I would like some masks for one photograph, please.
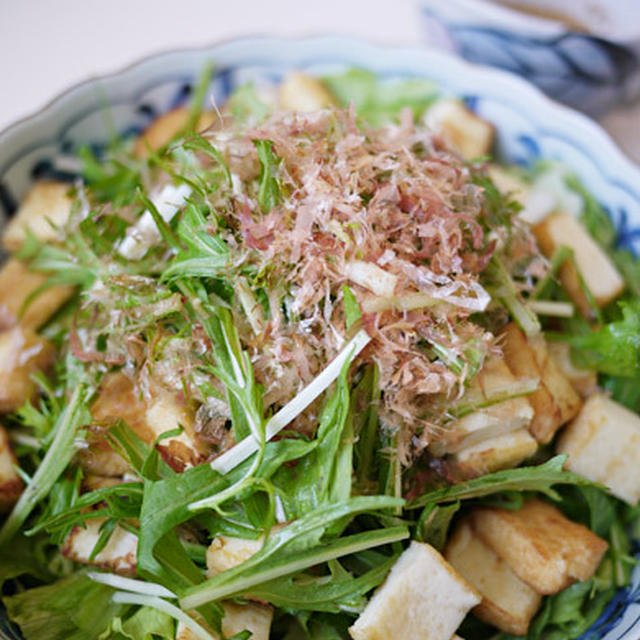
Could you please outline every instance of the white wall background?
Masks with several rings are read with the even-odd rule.
[[[16,0],[0,0],[0,131],[14,121],[39,109],[60,92],[87,77],[117,70],[144,56],[167,49],[211,43],[221,39],[250,34],[302,35],[324,33],[348,34],[381,42],[409,45],[426,43],[418,11],[418,0]],[[605,119],[604,124],[630,155],[640,162],[640,106],[616,110]]]
[[[258,34],[299,35],[328,32],[354,35],[379,41],[412,44],[422,41],[416,0],[322,0],[318,1],[298,0],[0,0],[0,130],[16,119],[38,109],[63,89],[90,76],[116,70],[150,53],[178,47],[202,45],[238,35]]]

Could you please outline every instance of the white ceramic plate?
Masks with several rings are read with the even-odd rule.
[[[445,92],[463,97],[472,108],[497,126],[497,152],[503,159],[527,165],[539,158],[554,158],[570,166],[609,212],[619,231],[619,243],[640,253],[640,172],[616,147],[604,131],[587,117],[553,102],[528,83],[503,71],[476,66],[441,52],[415,48],[386,48],[347,38],[320,37],[297,40],[262,37],[235,40],[200,49],[175,51],[150,57],[118,73],[85,82],[62,94],[41,111],[0,132],[0,222],[10,215],[32,181],[39,176],[73,177],[67,161],[79,144],[105,145],[113,132],[132,133],[141,131],[154,117],[184,101],[207,60],[217,65],[211,91],[220,104],[233,88],[248,81],[272,83],[294,68],[317,72],[333,71],[353,66],[369,69],[384,76],[417,76],[434,80]],[[633,589],[619,594],[605,620],[588,639],[637,640],[640,636],[640,570],[635,571]]]

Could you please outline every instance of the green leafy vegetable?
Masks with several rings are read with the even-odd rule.
[[[352,411],[351,418],[355,436],[357,440],[355,447],[356,469],[358,483],[364,488],[373,481],[374,465],[380,442],[378,436],[378,413],[377,409],[380,399],[380,388],[378,384],[379,373],[376,365],[371,365],[366,368],[361,380],[353,390],[351,403]]]
[[[93,194],[101,202],[110,202],[116,207],[131,204],[134,199],[137,188],[141,186],[140,167],[129,156],[122,153],[122,145],[121,141],[116,141],[106,153],[101,156],[88,146],[79,148],[78,155],[83,164],[82,173],[86,183],[90,185]]]
[[[600,486],[585,478],[562,469],[567,456],[559,455],[538,466],[524,467],[499,471],[454,485],[426,493],[409,503],[408,508],[412,509],[426,507],[427,505],[447,503],[465,499],[479,498],[506,491],[537,491],[555,500],[560,498],[559,494],[552,487],[557,484],[571,484],[579,486]]]
[[[28,537],[20,534],[13,537],[10,545],[0,546],[0,589],[5,582],[26,575],[44,582],[51,582],[57,577],[55,567],[55,560],[58,556],[57,550],[53,553],[46,537]]]
[[[49,492],[51,488],[67,466],[77,450],[73,443],[78,436],[78,428],[89,422],[86,404],[88,394],[86,384],[79,383],[75,388],[68,404],[60,415],[54,427],[54,437],[50,447],[38,469],[0,530],[0,546],[7,543],[17,532],[35,507]]]
[[[189,203],[177,228],[177,233],[182,243],[186,246],[186,250],[180,250],[176,257],[162,275],[162,280],[173,281],[179,278],[211,278],[217,276],[229,265],[229,251],[225,242],[217,236],[213,236],[208,233],[207,222],[201,210],[194,203]]]
[[[573,334],[564,334],[560,336],[551,333],[549,337],[561,339],[572,346],[572,356],[579,365],[585,368],[590,368],[609,375],[637,378],[640,374],[640,300],[619,303],[622,318],[611,322],[598,329],[589,331],[579,335]]]
[[[152,216],[154,223],[166,245],[171,248],[176,250],[180,250],[180,243],[174,232],[168,222],[164,219],[151,199],[146,196],[142,189],[138,189],[136,193],[136,198],[143,204],[145,208]]]
[[[449,528],[453,518],[460,508],[460,501],[456,501],[446,505],[439,505],[435,503],[430,503],[425,507],[418,520],[416,530],[416,539],[427,543],[440,551],[444,548]]]
[[[342,611],[356,612],[362,609],[365,603],[363,596],[379,585],[385,578],[397,558],[392,556],[374,568],[357,577],[341,569],[320,577],[309,575],[289,576],[262,583],[250,589],[246,594],[268,602],[276,606],[301,611],[305,610],[335,613]]]
[[[181,605],[187,608],[241,594],[258,584],[303,570],[330,560],[408,537],[408,530],[403,526],[370,531],[340,538],[335,541],[319,543],[324,531],[336,521],[368,511],[402,506],[404,500],[382,496],[366,497],[362,496],[331,505],[317,508],[271,536],[265,543],[260,551],[241,564],[211,578],[201,585],[187,590],[181,600]]]
[[[111,603],[113,591],[110,587],[92,581],[80,572],[46,586],[33,588],[15,595],[3,598],[3,602],[11,619],[18,624],[26,640],[94,640],[107,629],[114,617],[119,616],[123,610],[123,606]]]
[[[535,335],[541,328],[539,320],[523,299],[508,271],[498,256],[494,255],[485,272],[488,282],[488,291],[506,307],[522,330],[528,336]]]
[[[361,312],[357,301],[351,289],[345,284],[342,288],[347,329],[349,329],[361,319]]]
[[[154,554],[159,541],[175,527],[194,517],[194,512],[188,508],[193,502],[216,494],[231,485],[244,476],[253,460],[248,460],[224,478],[208,465],[200,465],[180,474],[154,482],[145,481],[144,498],[141,515],[138,561],[139,570],[173,591],[181,589],[181,585],[175,583],[174,579]],[[293,440],[281,440],[266,444],[264,457],[256,476],[267,479],[285,462],[301,457],[310,451],[316,444]]]
[[[108,638],[116,640],[146,640],[174,640],[175,636],[175,624],[173,619],[165,613],[152,608],[143,606],[136,611],[133,615],[123,620],[122,616],[113,619],[108,632]]]
[[[358,69],[351,69],[339,75],[325,77],[323,80],[331,92],[345,108],[353,104],[358,115],[374,127],[381,126],[395,119],[403,108],[410,108],[417,120],[438,97],[438,90],[434,84],[423,79],[411,78],[400,80],[382,80],[373,73]]]
[[[259,123],[269,114],[269,108],[260,98],[253,83],[247,83],[233,92],[228,101],[228,105],[234,118],[241,122],[252,122]]]
[[[482,220],[485,227],[488,231],[497,227],[503,226],[510,230],[511,220],[518,212],[522,207],[517,201],[507,199],[498,189],[490,178],[482,175],[474,175],[472,179],[473,183],[483,188],[483,192],[485,199],[485,205]]]
[[[263,213],[268,213],[282,201],[282,193],[279,181],[279,173],[282,162],[278,157],[274,151],[274,143],[269,140],[257,139],[253,141],[258,154],[261,169],[260,174],[259,181],[258,202]]]
[[[212,78],[214,66],[210,61],[204,64],[190,101],[189,114],[185,130],[189,132],[193,131],[197,125],[198,119],[202,112]]]
[[[140,477],[155,480],[168,477],[175,473],[167,463],[159,457],[156,449],[151,447],[120,419],[110,427],[105,437],[114,450],[120,453]]]
[[[314,449],[291,469],[283,468],[274,478],[274,484],[280,488],[279,494],[283,499],[285,513],[288,519],[299,517],[322,505],[350,498],[352,465],[352,434],[347,432],[350,426],[347,422],[350,402],[346,376],[348,365],[343,370],[337,382],[336,390],[330,397],[319,418],[319,426]]]
[[[56,538],[63,538],[71,527],[82,524],[90,519],[105,518],[111,518],[123,520],[137,518],[140,512],[142,493],[141,483],[121,483],[110,487],[100,488],[84,494],[73,501],[65,510],[46,510],[27,532],[30,535],[46,530]],[[96,506],[100,508],[87,509]]]

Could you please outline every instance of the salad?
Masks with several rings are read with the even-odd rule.
[[[600,637],[627,603],[639,597],[629,587],[640,530],[640,261],[616,244],[616,231],[604,210],[567,168],[549,162],[526,169],[501,165],[491,158],[494,127],[423,79],[383,80],[359,69],[320,79],[294,72],[277,87],[244,86],[216,107],[207,96],[211,70],[206,70],[190,104],[160,117],[136,139],[116,139],[107,149],[79,149],[72,174],[36,182],[3,233],[10,256],[0,271],[0,580],[7,615],[26,640],[246,640],[332,640],[569,639]]]

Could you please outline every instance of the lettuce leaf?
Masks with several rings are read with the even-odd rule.
[[[2,599],[11,620],[18,624],[26,640],[94,640],[107,629],[114,617],[121,615],[124,607],[111,603],[112,588],[92,581],[83,574],[74,574],[50,585],[31,589]]]
[[[51,561],[50,555],[51,548],[44,537],[29,537],[19,534],[11,539],[11,544],[0,547],[0,589],[6,581],[27,575],[43,581],[49,581],[56,578],[50,567]]]
[[[412,110],[415,119],[420,118],[425,111],[439,96],[437,88],[432,82],[418,78],[411,78],[400,80],[385,80],[368,71],[357,69],[351,69],[341,74],[323,78],[324,82],[343,107],[349,107],[352,103],[359,116],[372,126],[378,127],[395,120],[403,108],[408,107]]]
[[[168,614],[150,607],[141,607],[131,616],[125,619],[118,617],[113,619],[109,629],[101,635],[100,640],[175,640],[175,622]]]

